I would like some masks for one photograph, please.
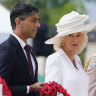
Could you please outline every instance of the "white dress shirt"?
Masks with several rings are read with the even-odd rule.
[[[82,66],[81,63],[79,56],[77,55],[74,56],[74,59],[77,69],[76,69],[69,58],[66,54],[61,48],[60,50],[59,50],[53,54],[48,57],[46,62],[45,73],[45,82],[54,81],[55,81],[63,86],[71,96],[88,96],[88,86],[89,80],[87,75],[84,71]],[[61,94],[57,95],[60,96],[64,96]]]

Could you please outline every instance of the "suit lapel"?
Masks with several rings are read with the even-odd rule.
[[[28,62],[24,53],[22,49],[21,51],[21,47],[20,49],[21,45],[20,47],[16,46],[17,47],[16,51],[17,50],[19,56],[22,60],[22,61],[28,72],[29,73],[30,73],[29,69]]]

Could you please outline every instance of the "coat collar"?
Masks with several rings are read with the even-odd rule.
[[[15,34],[13,33],[10,34],[15,37],[18,41],[20,44],[22,48],[22,50],[25,46],[26,45],[24,41],[19,37]]]
[[[73,67],[74,68],[75,68],[73,64],[66,53],[61,49],[60,48],[57,52],[58,56],[63,59],[60,60],[63,60],[62,63],[63,61],[62,65],[65,66],[64,62],[65,63],[66,63]],[[79,58],[76,54],[74,57],[75,63],[77,68],[79,69],[79,66],[81,63]],[[79,65],[78,66],[78,64],[79,64]]]

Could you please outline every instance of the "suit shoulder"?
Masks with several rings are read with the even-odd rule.
[[[59,59],[59,57],[63,57],[61,56],[65,54],[63,52],[60,48],[60,50],[58,50],[52,54],[48,56],[48,58]]]
[[[55,57],[54,58],[54,59],[58,57],[58,56],[57,52],[54,52],[54,53],[48,56],[47,59]]]
[[[58,63],[59,58],[58,57],[60,57],[58,56],[57,52],[54,53],[48,56],[46,60],[46,64],[50,65],[52,63],[52,64],[55,64]],[[54,63],[54,62],[56,62]],[[50,63],[50,64],[49,64]]]
[[[8,50],[12,51],[13,47],[12,49],[12,45],[9,39],[6,40],[0,44],[0,50]]]

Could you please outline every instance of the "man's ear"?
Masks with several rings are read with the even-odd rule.
[[[18,25],[18,28],[21,24],[21,19],[20,18],[16,18],[15,21],[17,27]]]

